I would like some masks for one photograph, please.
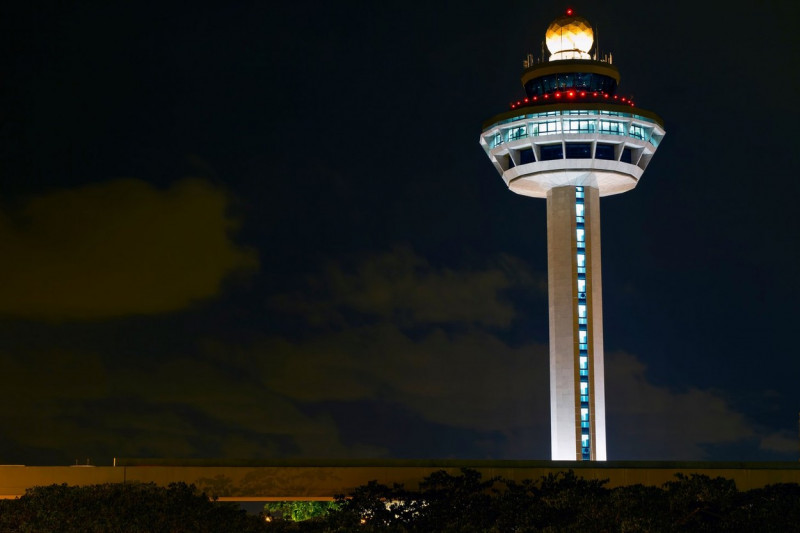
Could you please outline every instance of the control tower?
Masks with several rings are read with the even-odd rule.
[[[591,24],[569,10],[550,24],[546,32],[546,45],[551,55],[536,62],[530,54],[525,62],[521,80],[527,96],[510,104],[510,109],[485,121],[479,141],[509,189],[520,195],[546,199],[547,215],[551,430],[552,460],[607,460],[606,440],[600,230],[600,197],[626,192],[637,185],[665,134],[662,118],[654,113],[637,107],[631,99],[616,92],[621,76],[610,55],[598,58]]]

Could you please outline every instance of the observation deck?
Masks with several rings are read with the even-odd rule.
[[[665,134],[662,120],[656,114],[633,106],[630,101],[604,93],[568,89],[546,94],[535,101],[530,97],[511,110],[491,118],[483,126],[480,141],[482,147],[510,190],[518,194],[545,199],[550,188],[565,186],[587,186],[597,188],[601,197],[622,193],[635,187]]]

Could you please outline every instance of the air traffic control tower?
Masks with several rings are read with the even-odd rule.
[[[485,121],[479,141],[510,190],[524,196],[547,199],[547,217],[550,371],[551,425],[551,451],[553,460],[607,460],[606,440],[599,198],[634,189],[665,134],[662,119],[652,112],[637,107],[630,98],[617,94],[620,75],[610,56],[601,57],[593,50],[594,36],[589,22],[570,11],[553,21],[545,31],[549,58],[536,61],[529,54],[521,79],[527,96],[511,104],[510,109]]]

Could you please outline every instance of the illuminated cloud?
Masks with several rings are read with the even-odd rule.
[[[529,425],[537,418],[546,417],[547,385],[547,347],[535,344],[511,347],[492,335],[479,330],[450,335],[436,328],[422,338],[412,338],[389,324],[351,329],[310,341],[293,344],[283,341],[268,343],[250,356],[268,387],[284,396],[303,402],[353,401],[378,398],[403,405],[430,422],[482,431],[502,431]]]
[[[675,390],[651,383],[647,378],[645,365],[635,356],[622,352],[606,353],[606,390],[609,419],[608,431],[613,443],[608,446],[613,459],[668,459],[679,460],[708,458],[707,446],[730,444],[752,438],[756,435],[755,425],[742,414],[734,410],[719,393],[690,386],[683,390]]]
[[[761,438],[759,444],[760,449],[794,456],[798,450],[797,434],[786,430],[767,434]]]
[[[112,457],[196,457],[201,456],[251,458],[297,455],[319,457],[342,457],[362,454],[379,455],[383,452],[376,447],[342,445],[335,422],[325,415],[308,416],[293,402],[263,387],[255,381],[246,382],[231,375],[231,368],[190,358],[170,357],[163,361],[143,365],[139,362],[113,363],[89,354],[63,351],[31,353],[23,358],[0,353],[0,362],[7,371],[0,374],[0,385],[13,401],[0,403],[0,421],[6,428],[0,440],[0,454],[8,460],[23,461],[35,456],[49,464],[70,463],[74,460],[110,463]]]
[[[482,269],[439,269],[408,249],[398,249],[399,258],[384,253],[348,266],[329,265],[321,285],[273,300],[297,304],[288,311],[335,321],[339,327],[305,329],[302,335],[267,334],[240,345],[206,336],[182,344],[187,352],[152,353],[147,356],[83,353],[54,349],[17,348],[13,356],[0,348],[0,386],[13,401],[0,405],[0,453],[7,457],[27,457],[34,452],[55,462],[90,457],[217,457],[222,458],[407,456],[410,442],[424,442],[413,450],[431,449],[425,440],[436,441],[440,453],[479,457],[545,459],[549,456],[548,351],[546,344],[527,340],[512,343],[505,336],[514,326],[515,307],[502,294],[523,286],[525,291],[538,290],[537,277],[506,257]],[[789,433],[768,433],[730,406],[719,392],[690,386],[678,391],[652,382],[642,358],[625,352],[608,352],[606,368],[610,459],[706,459],[713,447],[752,443],[780,455],[795,449]],[[458,292],[460,283],[481,285],[482,299],[460,300],[446,292]],[[379,429],[387,424],[414,428],[385,440]],[[481,320],[482,308],[502,314],[501,320]],[[435,294],[451,304],[427,310]],[[443,289],[430,288],[435,280],[446,280]],[[36,324],[39,331],[57,328],[50,324]],[[395,289],[393,280],[410,290]],[[341,309],[359,309],[350,315]],[[369,418],[388,416],[390,421]]]
[[[126,315],[163,313],[185,308],[195,302],[217,296],[226,277],[232,274],[251,272],[259,266],[255,253],[236,244],[230,238],[238,223],[227,214],[229,199],[225,192],[200,179],[182,179],[163,191],[136,179],[120,179],[69,190],[56,190],[44,195],[31,198],[20,207],[0,214],[0,274],[4,287],[0,294],[0,315],[47,320],[86,320]]]
[[[509,289],[527,284],[544,293],[546,288],[543,276],[535,277],[523,262],[508,256],[495,257],[488,266],[481,268],[465,268],[459,269],[436,266],[407,247],[400,246],[390,251],[345,262],[332,262],[311,282],[307,293],[281,295],[274,298],[271,304],[282,311],[301,313],[314,324],[345,323],[340,312],[345,309],[404,325],[419,324],[470,323],[503,327],[508,326],[514,317],[514,309],[503,293]],[[309,298],[309,293],[316,293],[315,299]]]

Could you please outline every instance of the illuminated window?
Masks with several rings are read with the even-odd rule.
[[[611,121],[605,120],[599,120],[599,132],[604,134],[623,135],[625,134],[624,124],[620,122]]]
[[[596,129],[596,120],[565,120],[564,125],[564,133],[594,133]]]
[[[631,125],[629,131],[629,135],[642,140],[646,140],[646,133],[643,127],[638,125]]]
[[[489,142],[489,146],[490,148],[494,148],[499,145],[503,144],[504,141],[502,135],[498,132],[491,137]]]
[[[516,140],[527,137],[527,131],[526,126],[522,126],[514,128],[509,130],[509,140]]]
[[[542,121],[544,122],[535,123],[533,126],[532,135],[539,135],[556,134],[560,132],[560,121]]]
[[[586,234],[584,226],[585,209],[584,204],[585,191],[583,186],[575,186],[575,219],[576,223],[575,244],[577,249],[576,260],[578,299],[578,330],[577,334],[579,363],[580,413],[581,420],[580,424],[582,437],[581,448],[581,460],[591,460],[591,451],[589,439],[590,423],[589,419],[590,407],[588,360],[589,356],[589,346],[587,318],[586,291],[586,258],[585,253],[586,241]],[[567,157],[570,157],[570,146],[583,143],[567,143]],[[586,152],[590,152],[591,146],[586,142]]]

